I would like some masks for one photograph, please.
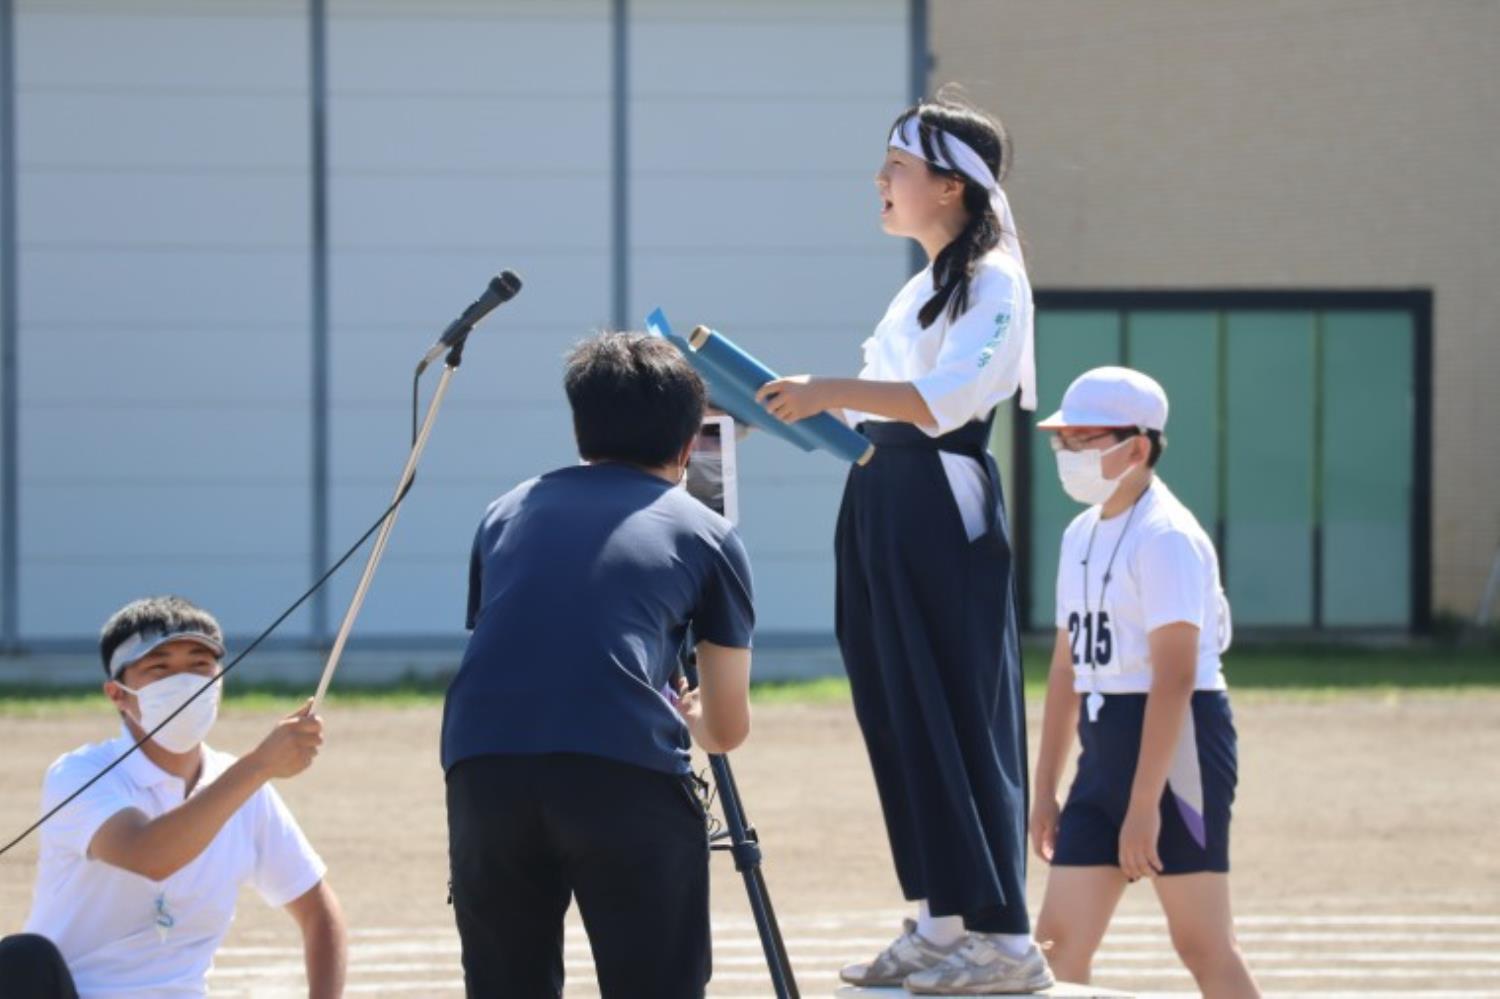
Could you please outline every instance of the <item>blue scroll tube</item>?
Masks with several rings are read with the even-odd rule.
[[[771,414],[754,398],[760,383],[745,380],[743,374],[725,366],[725,357],[715,354],[707,355],[692,348],[689,341],[683,340],[680,349],[708,384],[714,402],[740,422],[781,438],[807,452],[817,450],[820,444],[798,423],[786,423]]]
[[[804,435],[795,432],[793,427],[772,416],[754,400],[754,390],[736,382],[730,374],[704,358],[691,348],[689,341],[673,332],[662,310],[657,309],[645,319],[649,331],[666,339],[677,347],[706,383],[713,403],[744,425],[756,427],[781,438],[806,451],[813,451],[816,445]]]
[[[689,337],[689,344],[698,358],[752,394],[777,377],[772,371],[718,333],[703,326],[697,326]],[[864,465],[874,456],[875,447],[869,440],[827,412],[791,424],[788,428],[818,447],[848,462]]]

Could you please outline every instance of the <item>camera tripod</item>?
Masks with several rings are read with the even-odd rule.
[[[705,813],[716,796],[724,817],[724,827],[716,829],[710,826],[710,851],[730,853],[744,880],[748,898],[777,999],[801,999],[761,866],[762,857],[757,832],[747,819],[727,755],[711,754],[708,757],[715,793],[704,796]],[[698,681],[695,656],[689,651],[681,658],[681,671],[691,687],[697,687]]]

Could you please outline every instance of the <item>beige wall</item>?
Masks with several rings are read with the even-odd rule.
[[[1500,145],[1500,1],[1458,0],[1158,0],[1130,3],[1101,0],[931,0],[932,84],[960,81],[975,101],[1003,118],[1017,146],[1016,167],[1008,183],[1037,287],[1431,288],[1434,293],[1434,376],[1433,599],[1436,613],[1472,614],[1500,534]]]

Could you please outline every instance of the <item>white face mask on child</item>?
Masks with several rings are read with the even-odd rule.
[[[201,694],[151,738],[167,751],[180,754],[190,752],[202,742],[216,721],[223,683],[215,682],[210,689]],[[123,689],[137,696],[140,713],[138,723],[145,732],[149,732],[209,681],[208,677],[195,673],[178,673],[145,685],[137,690],[119,684]]]
[[[1088,505],[1099,505],[1108,501],[1117,489],[1125,473],[1118,478],[1112,479],[1105,477],[1102,468],[1103,457],[1130,444],[1134,438],[1128,438],[1107,449],[1074,451],[1064,449],[1056,452],[1058,471],[1062,485],[1067,494],[1076,501]]]

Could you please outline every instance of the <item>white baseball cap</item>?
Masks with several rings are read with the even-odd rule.
[[[1149,376],[1129,368],[1109,366],[1090,370],[1076,378],[1066,390],[1059,410],[1037,425],[1041,430],[1055,430],[1073,427],[1133,427],[1144,430],[1164,431],[1168,413],[1168,401],[1162,386]]]

